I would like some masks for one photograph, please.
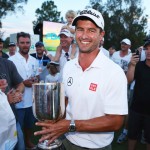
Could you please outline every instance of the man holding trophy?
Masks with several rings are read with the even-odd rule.
[[[80,14],[73,21],[72,25],[76,27],[75,32],[76,37],[76,41],[79,47],[79,56],[76,58],[66,63],[63,72],[63,81],[65,93],[65,102],[66,106],[65,117],[62,118],[56,121],[47,121],[37,122],[36,125],[42,127],[42,130],[34,133],[34,135],[42,135],[39,141],[40,142],[47,140],[47,145],[50,145],[54,140],[63,135],[66,135],[62,142],[66,150],[83,150],[87,149],[102,150],[111,150],[111,143],[113,140],[114,135],[114,131],[118,130],[121,127],[124,120],[124,115],[128,114],[127,99],[127,81],[123,71],[120,67],[107,58],[99,48],[99,44],[100,40],[104,37],[104,21],[101,13],[93,9],[88,9],[80,12]],[[55,89],[54,87],[51,89]]]

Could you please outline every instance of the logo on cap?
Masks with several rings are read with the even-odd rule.
[[[90,10],[84,10],[80,12],[80,15],[87,14],[93,15],[94,16],[98,18],[100,18],[100,16]]]

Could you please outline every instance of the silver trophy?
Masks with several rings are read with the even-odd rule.
[[[36,118],[40,121],[45,121],[47,120],[56,121],[63,117],[65,110],[65,106],[64,91],[63,84],[61,83],[36,83],[32,85],[33,91],[33,113],[35,117]],[[54,142],[49,145],[47,145],[47,142],[49,141],[45,140],[44,142],[38,143],[38,148],[43,149],[48,149],[46,150],[53,149],[54,149],[62,145],[62,141],[58,139],[57,138]]]

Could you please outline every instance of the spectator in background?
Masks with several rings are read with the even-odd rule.
[[[128,39],[126,38],[122,40],[121,43],[121,50],[119,51],[114,52],[112,56],[112,60],[120,66],[123,70],[125,74],[127,73],[128,69],[128,65],[131,59],[132,55],[130,48],[131,46],[131,41]],[[122,143],[127,140],[128,126],[128,115],[127,117],[126,115],[125,120],[122,133],[120,135],[117,140],[117,143]],[[129,84],[128,86],[128,94],[129,92]],[[128,98],[129,100],[129,97]]]
[[[2,38],[0,38],[0,57],[5,58],[9,58],[9,56],[5,53],[3,52],[4,40],[3,42]]]
[[[22,99],[22,94],[24,90],[24,87],[23,80],[19,74],[16,68],[16,67],[12,61],[2,58],[0,58],[0,85],[2,85],[2,83],[5,87],[1,87],[3,92],[7,95],[8,99],[8,101],[14,113],[16,120],[17,132],[18,142],[16,146],[15,150],[24,150],[25,148],[23,133],[21,129],[20,124],[18,121],[18,118],[15,106],[15,104],[19,103]],[[8,85],[7,88],[6,85],[7,85]]]
[[[62,80],[62,74],[63,68],[66,62],[70,60],[70,57],[72,49],[72,43],[73,39],[72,35],[69,30],[65,29],[61,30],[59,34],[60,40],[60,45],[57,50],[56,53],[55,57],[49,56],[52,58],[50,59],[56,62],[59,62],[60,68],[61,82]],[[75,51],[78,51],[78,48],[76,47],[77,50]],[[77,54],[76,52],[75,56],[75,58]]]
[[[48,53],[44,46],[44,43],[39,41],[39,43],[38,41],[35,45],[36,49],[36,53],[29,54],[32,56],[37,59],[37,60],[39,64],[39,68],[40,66],[43,71],[44,67],[45,69],[46,67],[49,61],[50,62],[51,61],[49,57],[47,57],[48,55],[47,56]]]
[[[140,137],[142,133],[142,130],[144,130],[144,137],[147,144],[146,150],[150,150],[150,108],[149,110],[150,102],[150,39],[147,39],[147,41],[145,41],[144,47],[146,58],[147,59],[143,61],[139,61],[139,57],[134,53],[132,56],[127,73],[127,78],[129,83],[130,83],[134,80],[135,80],[135,84],[134,88],[133,99],[131,103],[129,116],[128,139],[128,150],[135,150],[136,145],[137,141]]]
[[[17,45],[19,49],[19,50],[15,55],[10,57],[9,59],[15,64],[18,71],[20,75],[23,79],[23,82],[25,86],[25,90],[23,94],[23,97],[21,102],[16,104],[18,119],[22,128],[23,130],[24,128],[25,142],[26,148],[35,148],[35,145],[32,143],[31,138],[31,137],[33,133],[32,129],[33,129],[35,123],[35,119],[33,115],[32,106],[32,84],[35,83],[35,77],[33,76],[37,75],[37,71],[34,69],[38,67],[38,65],[37,60],[33,57],[29,55],[29,52],[31,44],[30,34],[23,32],[19,32],[21,33],[17,33]]]
[[[59,63],[51,61],[47,66],[48,72],[49,70],[49,75],[46,76],[45,82],[60,82],[60,78],[59,67]]]
[[[8,52],[7,53],[9,57],[15,55],[16,51],[16,47],[17,48],[15,43],[14,42],[10,42],[8,46]]]
[[[111,59],[114,52],[116,52],[115,46],[111,46],[109,49],[109,58]]]
[[[75,27],[73,25],[72,27],[72,22],[73,20],[76,16],[77,15],[75,11],[71,10],[68,10],[66,13],[65,17],[67,21],[67,23],[63,26],[62,27],[60,32],[63,31],[67,33],[69,30],[70,37],[72,37],[71,45],[72,43],[71,49],[72,49],[70,53],[67,57],[69,58],[67,59],[72,59],[76,57],[77,49],[77,44],[76,46],[74,35],[75,31]],[[62,52],[62,47],[60,42],[60,45],[57,47],[56,54],[53,58],[53,56],[49,54],[49,56],[51,59],[52,60],[56,62],[59,62],[59,60],[61,56]]]
[[[126,73],[128,69],[128,65],[130,61],[132,54],[130,49],[131,45],[131,41],[130,40],[126,38],[127,39],[123,39],[120,43],[121,43],[121,50],[114,52],[112,56],[112,60],[120,66],[124,71]]]
[[[47,74],[48,76],[48,71],[46,65],[47,67],[48,62],[49,62],[51,61],[50,56],[49,54],[48,56],[48,51],[45,49],[44,44],[44,43],[40,41],[35,44],[36,49],[36,53],[29,54],[32,56],[35,58],[36,58],[38,64],[38,68],[36,68],[39,73],[39,79],[43,81],[45,81],[45,78]]]
[[[73,35],[75,32],[75,28],[76,27],[72,26],[72,22],[73,20],[76,16],[77,15],[75,11],[71,10],[68,10],[65,15],[65,17],[67,21],[67,22],[62,28],[62,29],[66,29],[69,30]]]
[[[68,10],[65,15],[65,17],[67,21],[67,23],[63,26],[61,30],[65,29],[69,30],[73,37],[72,46],[72,50],[70,55],[70,59],[71,59],[75,58],[76,50],[77,44],[76,46],[75,38],[75,34],[74,36],[75,31],[75,27],[71,25],[73,24],[72,23],[73,19],[77,16],[77,13],[76,12],[72,10]]]

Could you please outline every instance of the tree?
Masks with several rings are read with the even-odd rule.
[[[1,19],[5,17],[8,13],[14,13],[17,11],[15,10],[23,11],[23,6],[20,4],[25,3],[29,2],[27,1],[29,0],[6,0],[8,1],[4,0],[1,0],[0,3],[0,23],[2,28],[2,26]]]
[[[105,39],[106,48],[108,48],[113,45],[115,45],[119,50],[120,46],[120,41],[124,38],[128,38],[131,40],[132,44],[132,49],[134,49],[143,44],[143,40],[146,36],[146,32],[145,30],[147,26],[147,16],[143,16],[143,10],[141,7],[141,0],[107,0],[107,2],[102,6],[100,2],[103,0],[90,0],[90,5],[91,3],[92,8],[95,8],[101,12],[104,18],[105,22],[105,30],[106,32],[105,37],[106,41]]]
[[[38,23],[42,23],[44,21],[48,21],[59,22],[61,20],[60,16],[60,12],[57,11],[57,7],[52,0],[48,1],[47,1],[42,4],[41,9],[37,8],[39,9],[36,9],[35,13],[36,13],[37,20],[35,21],[33,21],[34,28]]]
[[[27,0],[6,0],[8,1],[4,0],[0,0],[0,36],[1,38],[4,34],[5,33],[1,31],[2,27],[2,23],[1,19],[5,17],[5,15],[6,17],[8,13],[16,13],[16,11],[23,11],[23,8],[22,3],[26,3],[29,1]]]

